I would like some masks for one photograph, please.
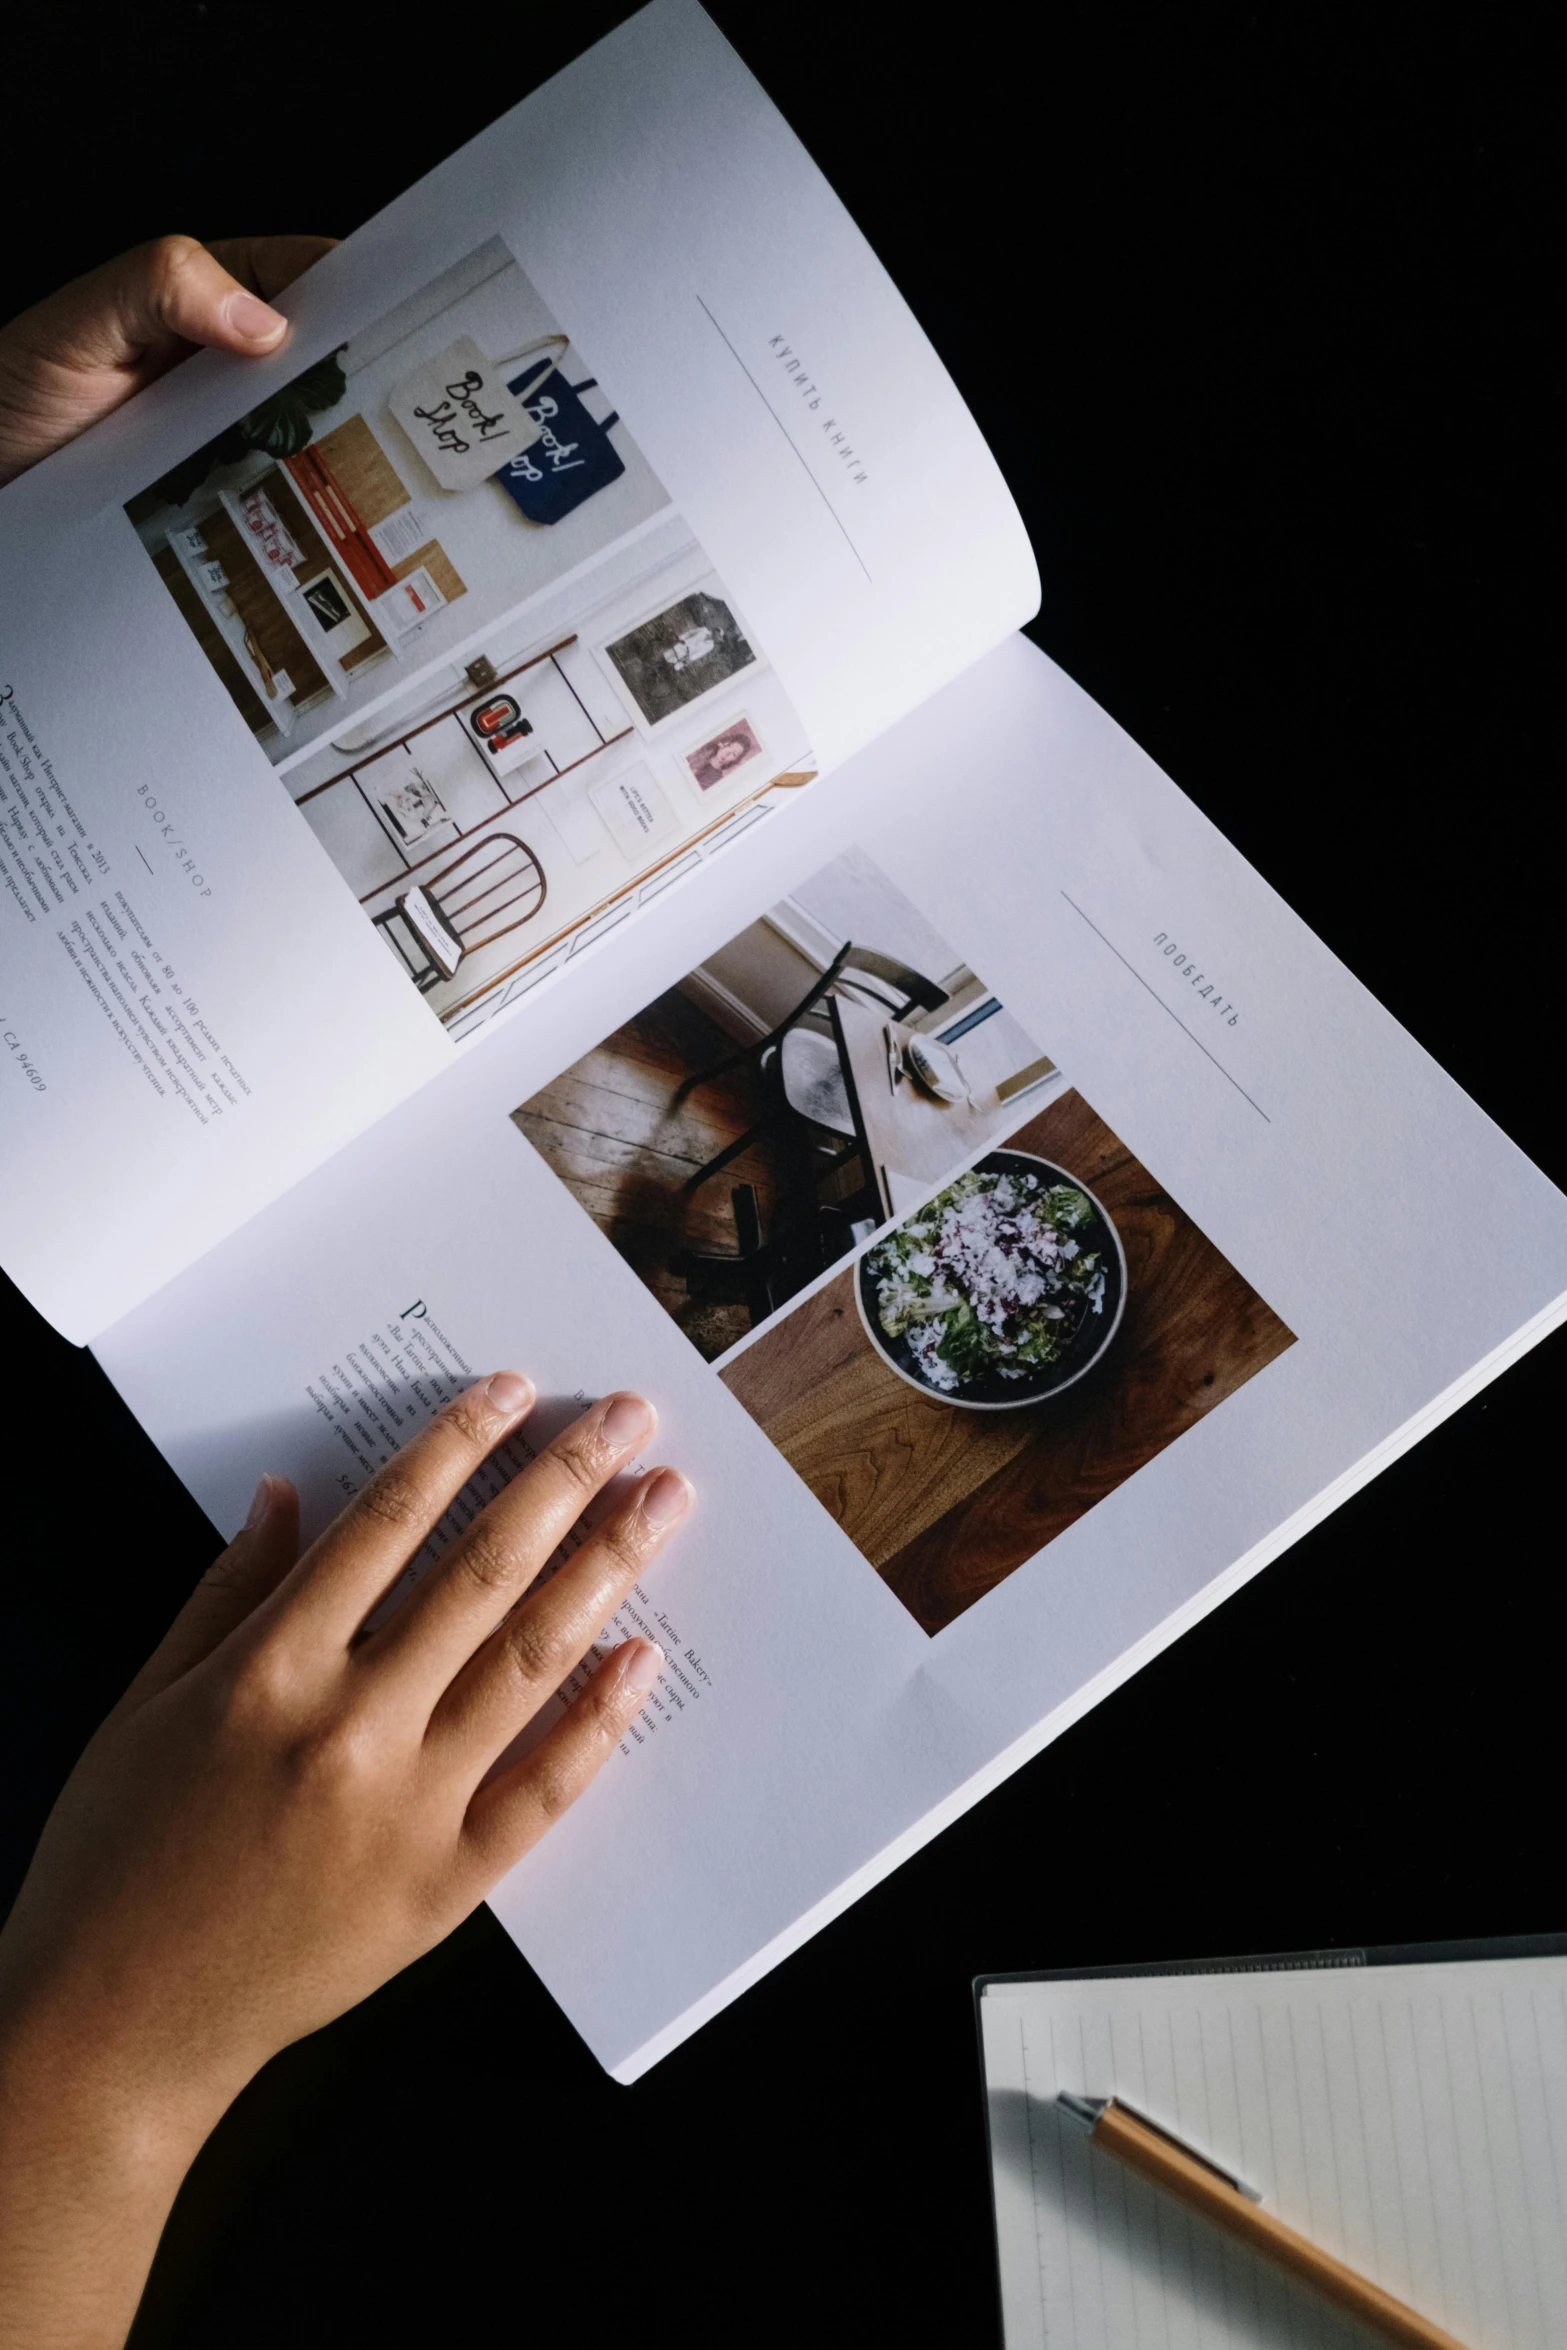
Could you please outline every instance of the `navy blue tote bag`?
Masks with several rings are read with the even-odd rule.
[[[533,364],[507,385],[541,429],[540,438],[510,461],[495,477],[527,517],[536,523],[553,524],[624,473],[625,463],[609,436],[618,419],[618,412],[601,421],[593,417],[579,395],[596,385],[592,377],[573,387],[560,372],[557,353]]]

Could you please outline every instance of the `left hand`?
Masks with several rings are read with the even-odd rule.
[[[260,357],[277,349],[288,333],[287,321],[269,303],[337,242],[322,236],[235,238],[204,246],[188,236],[168,236],[137,248],[81,277],[0,328],[0,485],[76,437],[200,344]]]

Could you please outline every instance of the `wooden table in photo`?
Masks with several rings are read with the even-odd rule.
[[[1116,1225],[1128,1260],[1127,1305],[1121,1326],[1101,1363],[1058,1396],[1010,1411],[973,1412],[924,1394],[895,1373],[869,1341],[854,1297],[855,1267],[845,1270],[732,1362],[720,1376],[926,1631],[938,1632],[1285,1350],[1293,1334],[1083,1100],[1071,1090],[1053,1098],[1008,1141],[1071,1172],[1092,1190]]]
[[[883,1216],[897,1215],[914,1191],[923,1192],[943,1180],[1023,1113],[1019,1104],[1001,1097],[997,1087],[1051,1075],[1054,1064],[1037,1053],[1015,1021],[1000,1009],[968,1031],[953,1048],[970,1091],[970,1100],[946,1104],[923,1090],[910,1076],[892,1077],[889,1039],[900,1048],[912,1031],[848,997],[833,994],[828,1001],[867,1177],[879,1197]],[[894,1196],[900,1177],[905,1196]]]

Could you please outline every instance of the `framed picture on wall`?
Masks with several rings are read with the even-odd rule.
[[[416,770],[407,781],[389,787],[379,802],[387,824],[401,844],[408,845],[421,841],[431,833],[450,823],[450,816],[435,786]]]
[[[595,656],[641,732],[648,733],[725,688],[734,678],[756,665],[758,657],[730,598],[716,578],[668,602],[631,627],[616,633],[595,648]]]
[[[685,765],[698,788],[705,792],[731,781],[739,770],[764,757],[764,747],[750,719],[744,715],[734,718],[685,754]]]
[[[425,566],[419,566],[372,601],[370,610],[383,636],[394,648],[417,632],[439,610],[445,607],[447,599]]]
[[[298,595],[309,621],[301,627],[307,641],[340,660],[344,654],[369,641],[371,628],[340,575],[329,567],[299,582]]]
[[[353,781],[397,846],[413,855],[438,842],[435,837],[453,832],[454,818],[434,778],[420,767],[409,746],[397,745],[356,769]]]

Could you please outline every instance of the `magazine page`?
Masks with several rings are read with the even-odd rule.
[[[569,963],[997,641],[1031,611],[1038,587],[1021,524],[976,429],[910,314],[784,122],[693,0],[659,0],[414,188],[289,290],[290,343],[264,363],[202,353],[6,492],[0,511],[0,858],[9,1270],[55,1323],[78,1338],[104,1326],[422,1083]]]
[[[226,1532],[266,1467],[294,1476],[315,1529],[445,1394],[490,1368],[517,1363],[539,1383],[535,1442],[596,1393],[636,1385],[663,1415],[656,1448],[695,1480],[697,1513],[603,1637],[651,1634],[668,1663],[618,1762],[494,1895],[494,1907],[603,2063],[628,2080],[1131,1671],[1567,1311],[1567,1204],[1106,716],[1025,641],[1014,638],[781,819],[758,823],[682,912],[665,904],[591,960],[549,1027],[514,1022],[103,1339],[100,1359],[179,1474]]]

